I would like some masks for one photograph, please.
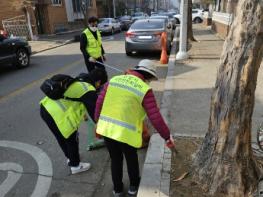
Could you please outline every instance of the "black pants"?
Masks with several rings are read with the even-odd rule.
[[[105,69],[106,68],[102,65],[98,63],[92,62],[91,62],[87,59],[85,59],[85,62],[88,72],[92,72],[91,71],[96,68],[101,68]],[[102,61],[103,63],[102,58],[99,58],[95,60],[97,60],[97,61],[102,63]]]
[[[79,150],[79,145],[78,134],[76,130],[70,137],[66,139],[63,136],[59,130],[53,119],[46,109],[41,105],[40,108],[40,114],[42,118],[45,122],[51,131],[54,135],[65,156],[70,160],[69,166],[78,166],[80,161]]]
[[[122,180],[123,176],[123,155],[125,156],[127,165],[129,178],[131,187],[132,186],[134,186],[138,187],[139,185],[140,180],[139,169],[139,165],[137,153],[137,149],[127,144],[116,141],[106,137],[104,138],[111,160],[111,167],[112,179],[114,187],[114,191],[118,193],[123,191],[123,184]]]

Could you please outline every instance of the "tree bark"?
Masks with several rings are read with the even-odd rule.
[[[229,33],[224,45],[216,81],[211,100],[209,125],[208,130],[202,145],[195,158],[193,163],[195,177],[210,194],[222,193],[226,196],[237,197],[253,196],[252,195],[256,188],[258,179],[263,175],[258,164],[253,155],[251,147],[251,120],[253,112],[258,71],[263,55],[263,0],[240,0],[237,8],[238,12],[233,22]]]
[[[196,40],[193,35],[192,20],[192,0],[188,0],[188,18],[187,29],[187,33],[188,41],[196,41]]]

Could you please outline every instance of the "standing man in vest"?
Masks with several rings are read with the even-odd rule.
[[[99,96],[96,105],[95,120],[98,120],[96,132],[103,137],[111,159],[111,169],[114,188],[113,192],[115,196],[123,196],[123,184],[122,180],[123,172],[123,155],[125,156],[127,165],[130,182],[128,193],[129,196],[136,196],[140,181],[139,166],[137,151],[142,145],[142,136],[143,124],[146,114],[155,128],[166,142],[166,145],[170,148],[174,148],[174,142],[169,130],[161,115],[152,90],[148,83],[157,78],[155,64],[151,61],[146,59],[139,62],[138,66],[131,70],[125,75],[115,76],[104,86],[103,90]]]
[[[65,97],[77,99],[76,101],[71,100],[67,99],[63,99],[53,100],[46,96],[40,102],[40,115],[47,125],[55,137],[63,152],[67,159],[67,163],[70,167],[72,174],[76,174],[81,172],[86,171],[90,168],[90,163],[86,163],[80,162],[78,135],[77,131],[81,122],[87,118],[87,111],[89,115],[93,120],[97,97],[96,89],[99,89],[107,80],[107,75],[105,69],[95,69],[88,74],[80,74],[80,80],[74,82],[69,86],[64,94]]]
[[[104,53],[105,53],[102,44],[102,40],[101,35],[98,29],[97,28],[98,19],[93,16],[88,19],[88,26],[83,32],[81,35],[80,40],[80,49],[83,54],[88,72],[90,72],[96,67],[105,67],[102,65],[95,62],[97,61],[103,63],[106,59],[105,60]]]

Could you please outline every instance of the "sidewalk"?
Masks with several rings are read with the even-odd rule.
[[[74,37],[81,34],[81,30],[75,30],[77,31],[66,32],[62,34],[46,35],[39,35],[39,36],[38,40],[34,41],[29,41],[29,43],[32,49],[32,54],[38,53],[44,51],[61,46],[65,45],[74,41]]]
[[[174,136],[199,137],[203,137],[207,131],[210,112],[210,102],[212,90],[216,79],[217,69],[219,65],[222,48],[224,41],[213,33],[210,28],[199,24],[193,26],[194,36],[198,42],[193,42],[190,51],[188,51],[189,59],[184,61],[175,61],[175,55],[170,56],[167,76],[165,84],[165,90],[161,106],[161,110]],[[154,134],[151,139],[147,153],[143,169],[142,176],[138,197],[144,197],[148,196],[155,197],[165,197],[170,195],[170,181],[171,159],[171,152],[165,147],[164,142],[158,134]],[[261,65],[259,72],[254,113],[253,118],[253,125],[252,132],[253,140],[255,143],[255,137],[256,129],[262,119],[263,99],[263,69]]]

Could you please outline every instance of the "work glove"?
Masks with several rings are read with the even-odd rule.
[[[94,62],[95,64],[96,60],[96,59],[92,57],[89,57],[89,61],[92,62]]]
[[[97,125],[94,126],[95,137],[98,139],[102,139],[103,137],[99,134],[96,132],[97,128]]]
[[[175,149],[175,144],[172,136],[169,136],[171,137],[167,140],[166,141],[166,145],[170,150]]]

